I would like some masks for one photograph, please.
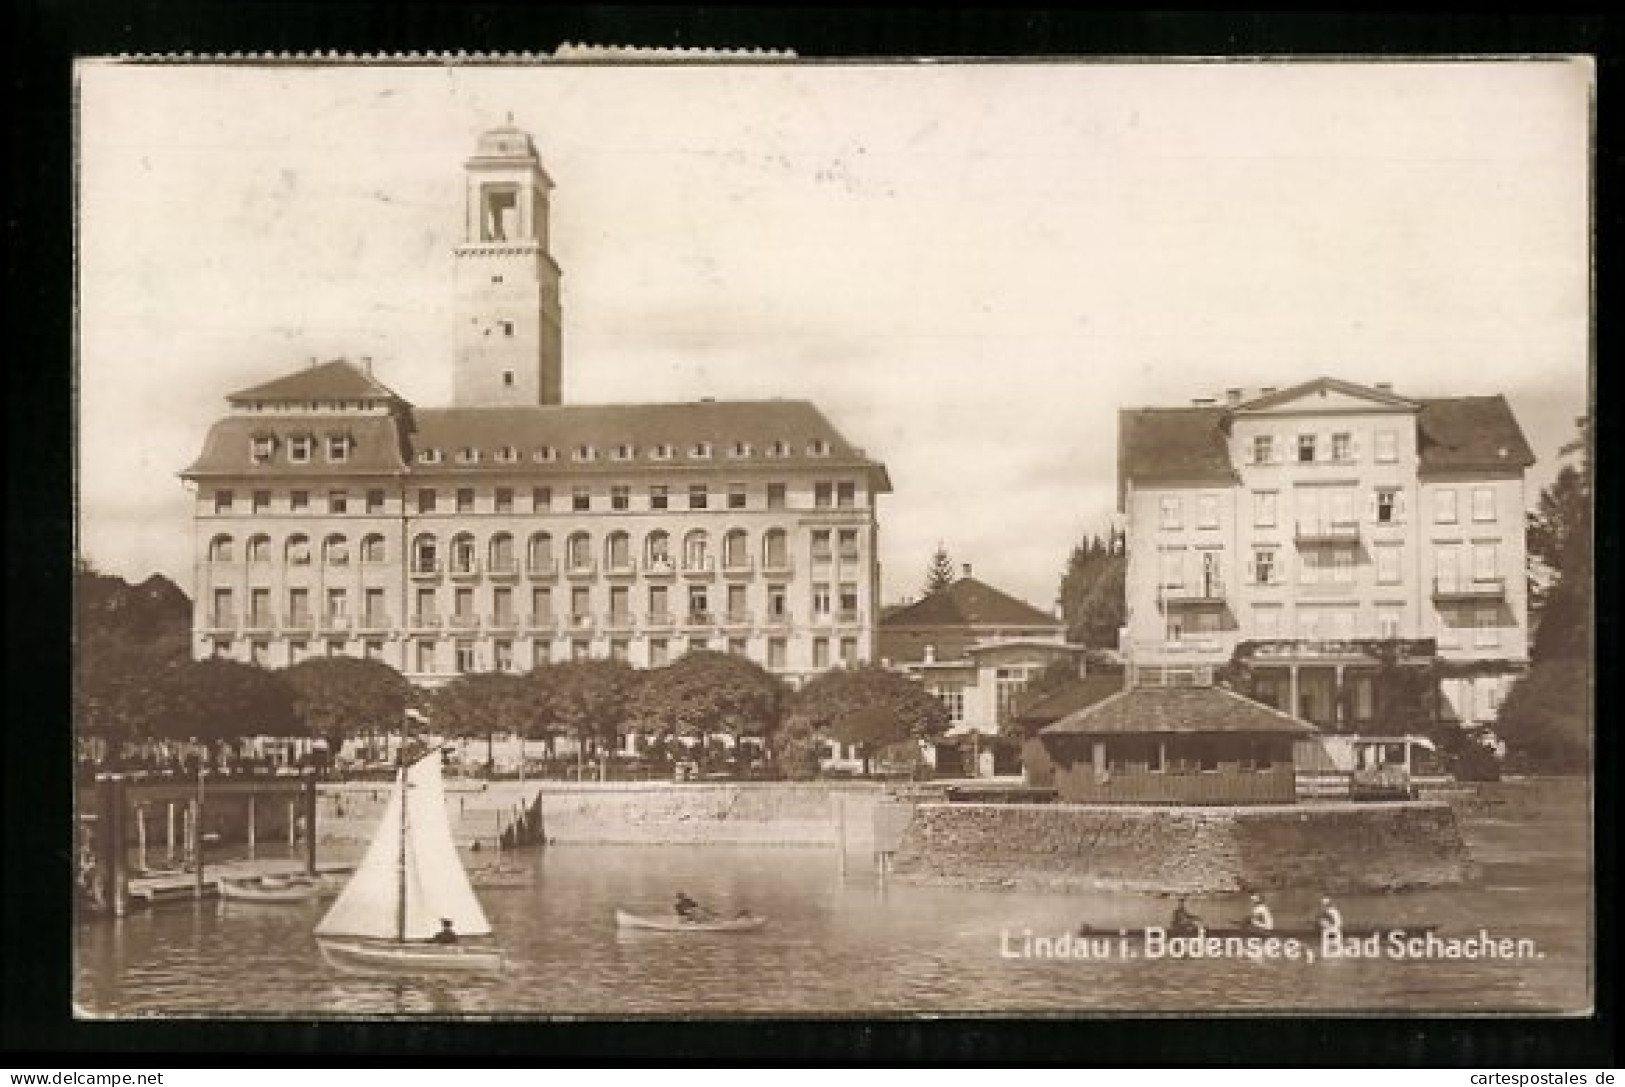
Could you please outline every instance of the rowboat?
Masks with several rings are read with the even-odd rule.
[[[370,846],[348,884],[314,931],[323,959],[337,969],[398,976],[499,973],[504,967],[503,953],[488,941],[492,931],[459,857],[451,834],[442,781],[442,754],[438,750],[401,769]]]
[[[530,868],[520,865],[500,863],[469,869],[468,875],[473,887],[484,889],[501,889],[530,887],[534,882],[534,874]]]
[[[1261,929],[1243,925],[1202,926],[1192,931],[1178,931],[1165,927],[1157,930],[1164,936],[1222,938],[1248,937],[1293,939],[1303,942],[1317,942],[1321,940],[1321,930],[1317,927],[1306,927]],[[1386,937],[1396,933],[1402,938],[1426,936],[1436,931],[1438,925],[1344,925],[1339,932],[1343,940],[1365,938],[1379,934]],[[1127,935],[1143,936],[1151,926],[1125,929],[1100,927],[1086,924],[1079,927],[1076,934],[1085,937],[1117,937],[1126,931]]]
[[[733,918],[711,918],[696,920],[685,920],[674,917],[650,917],[633,914],[624,910],[616,909],[616,920],[618,928],[625,930],[643,930],[682,933],[723,933],[746,932],[758,930],[766,924],[766,918],[745,912]]]
[[[218,882],[220,896],[224,899],[269,904],[298,904],[314,900],[321,895],[323,888],[321,881],[309,877],[267,876],[219,877]]]

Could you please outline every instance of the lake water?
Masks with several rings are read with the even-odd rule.
[[[1168,900],[1129,894],[1034,894],[882,885],[866,870],[841,877],[834,852],[811,848],[681,847],[552,847],[527,857],[537,876],[532,886],[479,892],[511,967],[497,979],[446,983],[376,980],[338,973],[323,964],[311,932],[326,903],[282,908],[222,902],[168,906],[115,921],[85,921],[76,930],[76,1000],[80,1015],[107,1017],[161,1015],[338,1017],[389,1014],[504,1016],[977,1013],[1055,1015],[1158,1011],[1494,1013],[1584,1011],[1591,1002],[1590,817],[1583,783],[1531,781],[1485,787],[1458,805],[1478,875],[1469,887],[1339,898],[1348,924],[1432,922],[1444,937],[1478,933],[1533,940],[1536,957],[1519,959],[1148,959],[1112,953],[1104,959],[1017,958],[1025,934],[1054,938],[1084,923],[1114,927],[1164,923]],[[741,935],[618,933],[612,911],[666,912],[676,889],[727,912],[746,907],[771,919],[765,930]],[[1272,896],[1278,926],[1306,922],[1319,895],[1310,888]],[[1246,912],[1240,899],[1207,899],[1192,904],[1209,922],[1233,921]]]

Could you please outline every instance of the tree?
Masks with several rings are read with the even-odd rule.
[[[110,742],[115,754],[125,742],[157,736],[164,715],[162,686],[171,672],[189,663],[191,603],[172,582],[156,575],[133,587],[121,578],[99,574],[83,556],[76,563],[73,582],[75,610],[73,708],[75,728],[81,737],[95,736]]]
[[[331,757],[336,758],[346,740],[379,732],[386,733],[403,728],[412,685],[396,670],[383,662],[342,656],[312,658],[289,667],[282,673],[294,692],[294,710],[306,731],[326,739]]]
[[[791,711],[795,717],[814,728],[860,748],[867,773],[872,757],[881,749],[905,741],[918,742],[948,730],[949,716],[945,706],[910,677],[880,667],[868,666],[859,668],[833,670],[815,677],[795,696]]]
[[[774,735],[773,746],[775,763],[787,779],[795,781],[813,780],[819,776],[824,740],[809,722],[793,717],[784,722]]]
[[[538,713],[533,726],[539,730],[559,730],[576,739],[578,765],[583,762],[589,748],[596,751],[601,742],[613,743],[628,715],[629,702],[643,682],[638,673],[626,662],[610,659],[583,659],[544,665],[526,676],[526,682]]]
[[[497,733],[526,734],[539,716],[531,685],[521,676],[512,673],[494,672],[461,675],[431,695],[429,716],[434,728],[443,736],[459,738],[484,738],[487,742],[488,770],[494,770],[494,738]]]
[[[1125,617],[1126,544],[1122,532],[1114,527],[1105,538],[1094,534],[1078,544],[1070,554],[1059,588],[1063,617],[1068,624],[1068,639],[1097,648],[1115,647]]]
[[[1591,678],[1589,661],[1580,659],[1557,659],[1534,664],[1529,673],[1515,682],[1503,703],[1497,720],[1497,733],[1507,746],[1507,762],[1519,770],[1564,773],[1584,772],[1590,764],[1591,707],[1590,702]]]
[[[923,591],[924,595],[929,596],[942,591],[952,586],[956,580],[955,567],[944,544],[940,540],[928,564]]]
[[[1590,487],[1585,475],[1571,466],[1565,466],[1540,496],[1537,511],[1530,515],[1527,533],[1527,548],[1535,564],[1531,607],[1535,613],[1532,661],[1587,658],[1591,651],[1591,597],[1593,581],[1592,510]]]
[[[725,731],[736,739],[746,734],[767,735],[777,727],[785,694],[784,686],[776,677],[752,661],[736,655],[709,651],[694,651],[664,667],[647,673],[631,705],[632,717],[680,736],[702,736]]]
[[[294,736],[306,734],[294,710],[295,692],[282,674],[241,662],[218,658],[189,662],[166,673],[155,691],[162,716],[156,721],[158,734],[170,739],[192,741],[209,746],[212,762],[217,762],[220,746],[254,736]]]

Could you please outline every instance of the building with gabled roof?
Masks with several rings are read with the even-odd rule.
[[[916,676],[948,709],[951,729],[934,745],[939,772],[956,763],[970,777],[1017,772],[1020,739],[1004,734],[1019,695],[1036,674],[1056,662],[1065,662],[1083,673],[1085,647],[1067,641],[1065,622],[973,577],[968,563],[957,580],[915,602],[886,610],[878,632],[878,654],[886,665]]]
[[[1377,712],[1379,673],[1393,664],[1433,664],[1442,678],[1435,709],[1440,717],[1474,727],[1492,722],[1507,688],[1528,662],[1524,475],[1534,456],[1504,396],[1403,397],[1390,387],[1322,378],[1248,397],[1240,388],[1184,406],[1124,410],[1119,417],[1119,499],[1128,524],[1127,616],[1122,648],[1133,677],[1144,668],[1205,682],[1221,665],[1238,664],[1256,698],[1326,728],[1354,732]]]
[[[814,404],[801,400],[561,404],[560,272],[548,249],[549,179],[529,136],[508,123],[484,134],[466,165],[466,236],[453,252],[456,304],[451,407],[415,407],[373,376],[370,360],[316,363],[228,395],[229,413],[212,425],[197,459],[180,474],[196,488],[195,651],[281,667],[318,654],[379,658],[426,685],[475,671],[522,671],[549,661],[601,655],[655,667],[698,647],[740,653],[794,682],[832,666],[873,660],[878,606],[877,498],[892,488],[884,466],[847,440]]]

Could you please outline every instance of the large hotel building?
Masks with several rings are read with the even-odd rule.
[[[1119,502],[1128,524],[1127,614],[1123,645],[1133,673],[1197,674],[1234,661],[1247,667],[1254,697],[1321,726],[1353,730],[1372,720],[1382,666],[1408,662],[1436,666],[1438,717],[1471,725],[1491,723],[1510,683],[1528,663],[1524,474],[1534,458],[1504,396],[1410,399],[1389,388],[1322,379],[1249,397],[1240,390],[1185,406],[1122,411],[1119,428]]]
[[[846,441],[812,403],[791,401],[561,405],[560,272],[548,248],[549,180],[528,134],[506,125],[483,135],[466,167],[466,240],[455,248],[456,312],[453,407],[414,408],[374,378],[367,360],[318,364],[228,396],[230,413],[213,425],[198,460],[181,474],[196,490],[194,651],[281,667],[318,654],[380,658],[425,685],[473,671],[523,671],[543,662],[609,656],[652,668],[699,647],[745,655],[794,682],[828,668],[872,659],[879,597],[876,497],[891,490],[885,467]]]

